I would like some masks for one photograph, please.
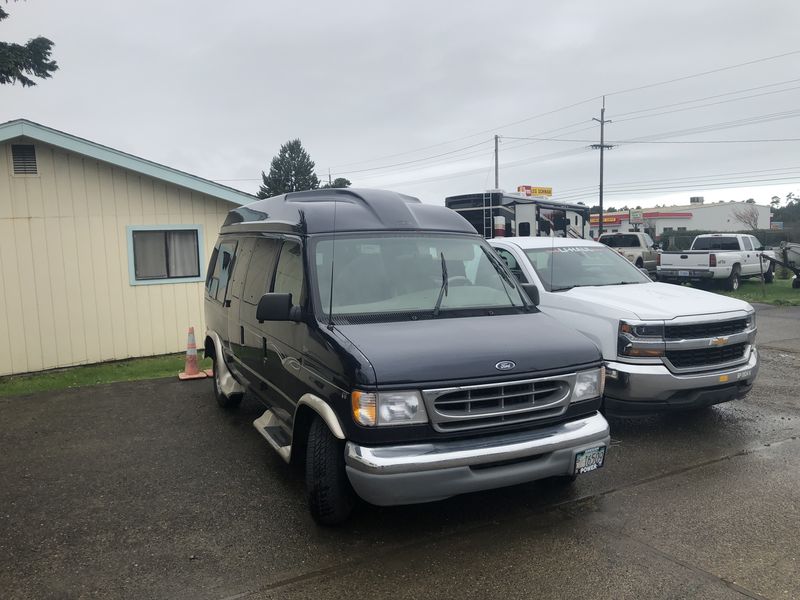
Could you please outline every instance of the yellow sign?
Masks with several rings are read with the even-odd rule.
[[[526,185],[522,185],[517,187],[517,192],[525,194],[527,196],[543,196],[552,197],[552,187],[539,187]]]

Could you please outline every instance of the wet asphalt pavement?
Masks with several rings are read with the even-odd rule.
[[[363,507],[348,525],[334,530],[315,527],[305,508],[302,477],[272,452],[250,424],[262,411],[248,397],[238,412],[227,414],[216,408],[208,381],[185,383],[169,380],[117,384],[0,400],[0,598],[330,598],[800,598],[800,309],[759,307],[759,340],[762,362],[757,384],[747,399],[690,414],[612,420],[612,444],[605,469],[582,477],[569,489],[548,481],[459,497],[433,504],[393,508]]]

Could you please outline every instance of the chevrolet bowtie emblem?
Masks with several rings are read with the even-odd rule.
[[[727,337],[718,337],[710,340],[709,343],[710,346],[717,346],[717,347],[725,345],[728,342],[729,338]]]

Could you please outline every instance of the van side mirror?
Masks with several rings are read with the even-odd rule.
[[[528,296],[534,306],[538,306],[540,302],[540,295],[538,287],[535,284],[529,283],[525,284],[521,284],[522,288]]]
[[[267,321],[296,321],[300,319],[300,308],[292,305],[292,293],[267,293],[262,296],[257,306],[256,313],[256,318],[259,323]]]

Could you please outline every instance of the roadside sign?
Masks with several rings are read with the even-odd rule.
[[[784,223],[779,221],[772,221],[770,225],[770,229],[775,230],[780,230],[784,229]]]
[[[522,185],[517,187],[517,192],[525,194],[527,196],[543,196],[552,197],[552,187],[541,187],[526,185]]]
[[[639,209],[631,209],[629,212],[629,224],[644,224],[643,210]]]

